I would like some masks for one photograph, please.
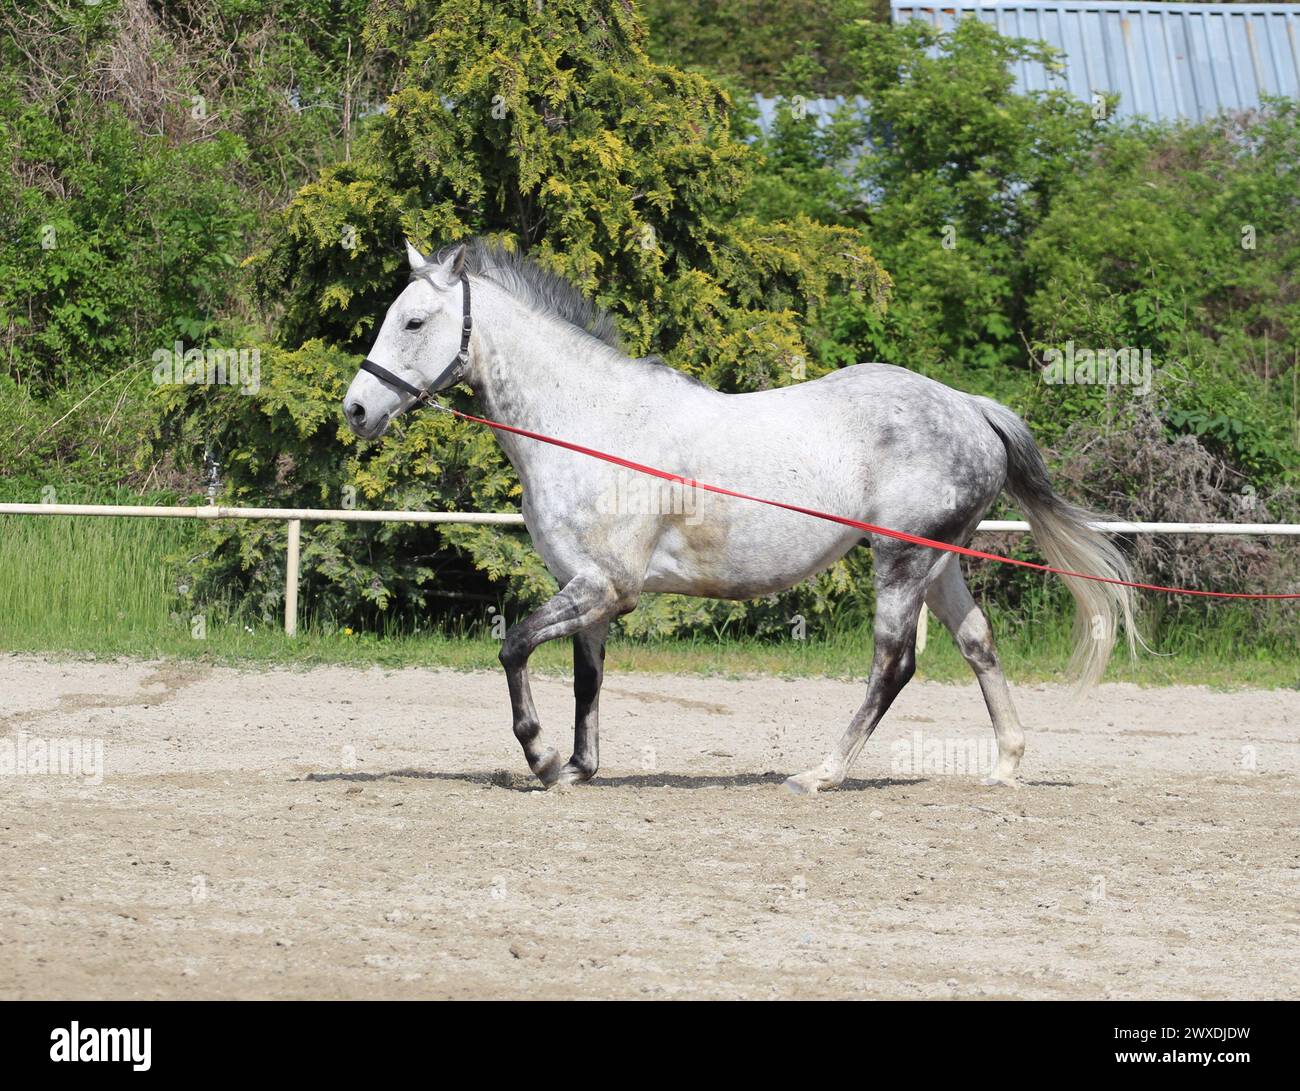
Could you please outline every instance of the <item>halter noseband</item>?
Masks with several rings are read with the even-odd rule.
[[[470,282],[463,272],[460,278],[463,296],[461,341],[459,350],[444,370],[423,389],[410,384],[379,364],[366,357],[360,366],[360,370],[368,372],[390,387],[414,397],[416,407],[429,406],[442,408],[432,397],[432,393],[451,385],[459,378],[459,373],[468,361],[472,327]],[[429,279],[424,273],[416,272],[410,279]]]

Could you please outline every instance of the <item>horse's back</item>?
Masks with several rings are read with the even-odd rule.
[[[762,427],[760,422],[782,421],[777,431],[803,430],[818,446],[842,447],[841,456],[860,461],[873,478],[885,473],[902,480],[927,466],[960,476],[975,465],[998,476],[1005,471],[1005,453],[1001,441],[985,417],[977,398],[923,375],[886,363],[864,363],[840,369],[805,383],[732,397],[734,403],[727,415],[748,428]]]

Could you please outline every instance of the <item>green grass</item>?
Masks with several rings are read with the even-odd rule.
[[[305,602],[303,632],[290,640],[277,624],[248,622],[229,601],[209,606],[202,640],[193,636],[190,612],[177,599],[177,568],[167,560],[201,549],[199,524],[185,520],[0,516],[0,651],[79,656],[196,659],[239,666],[341,664],[496,669],[498,644],[483,627],[462,633],[424,630],[394,622],[385,634],[352,634],[313,618]],[[758,673],[786,676],[865,677],[872,656],[869,630],[844,626],[803,641],[701,636],[653,641],[614,639],[609,648],[610,669],[737,676]],[[1198,683],[1221,687],[1300,687],[1300,668],[1293,650],[1254,644],[1257,627],[1249,614],[1229,607],[1217,615],[1214,629],[1185,627],[1156,633],[1152,643],[1163,655],[1142,654],[1135,662],[1117,653],[1106,678],[1148,685]],[[1014,681],[1063,681],[1070,648],[1068,618],[1044,607],[1028,618],[990,611],[1003,663]],[[948,634],[931,618],[929,645],[918,661],[918,677],[963,682],[971,676]],[[568,671],[571,660],[567,641],[540,648],[533,662],[540,671]]]

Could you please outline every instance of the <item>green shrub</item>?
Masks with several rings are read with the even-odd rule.
[[[364,506],[437,510],[511,510],[518,506],[519,482],[489,434],[432,414],[400,421],[380,445],[358,445],[343,427],[338,404],[377,321],[405,282],[404,234],[424,248],[477,233],[500,238],[580,285],[614,315],[633,354],[654,352],[728,391],[783,385],[822,367],[803,331],[818,329],[821,309],[832,295],[854,296],[867,308],[881,308],[888,284],[856,231],[795,214],[787,221],[761,221],[741,202],[757,160],[731,130],[729,98],[705,78],[653,63],[644,52],[645,30],[638,16],[621,3],[479,5],[465,0],[442,5],[433,32],[410,49],[403,83],[355,149],[353,160],[329,168],[301,190],[279,223],[280,236],[254,263],[259,291],[279,309],[282,348],[266,350],[260,394],[177,390],[167,395],[170,426],[178,435],[205,436],[224,453],[228,499],[261,504],[340,503],[345,493]],[[370,531],[314,529],[305,559],[312,598],[347,619],[372,622],[379,612],[435,607],[442,589],[525,604],[547,595],[553,586],[523,536],[486,528],[388,526]],[[234,583],[265,613],[280,595],[272,528],[217,527],[199,587]],[[695,618],[701,606],[660,606],[660,617]],[[703,608],[721,618],[743,609],[714,603]]]

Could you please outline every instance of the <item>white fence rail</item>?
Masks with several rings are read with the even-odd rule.
[[[220,519],[277,519],[288,523],[285,600],[285,632],[292,637],[297,630],[301,522],[305,521],[402,522],[425,524],[451,523],[508,526],[524,526],[523,516],[516,513],[478,513],[397,511],[345,509],[242,508],[213,505],[183,507],[0,503],[0,515],[14,515]],[[1108,533],[1270,536],[1300,536],[1300,524],[1098,522],[1093,526]],[[979,532],[1026,532],[1030,529],[1027,521],[987,520],[979,523]],[[925,637],[918,633],[918,650],[923,650]]]

